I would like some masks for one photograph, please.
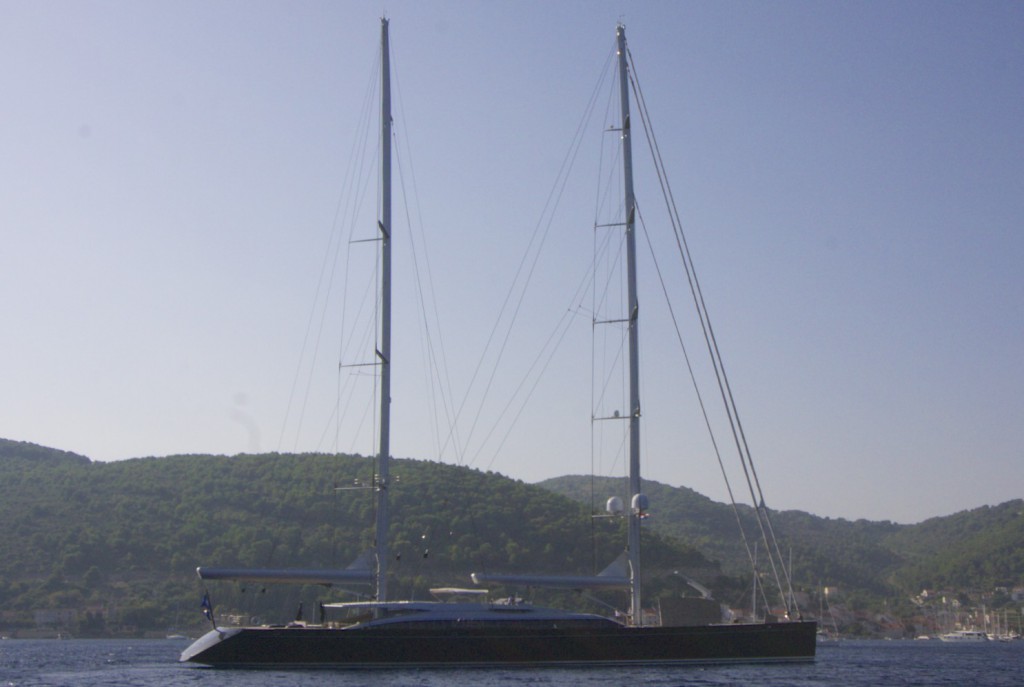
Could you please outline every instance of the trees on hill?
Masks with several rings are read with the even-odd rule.
[[[95,628],[97,614],[104,613],[106,632],[115,627],[155,629],[181,623],[182,609],[189,609],[188,620],[198,619],[196,566],[344,568],[372,545],[373,490],[344,487],[373,484],[372,461],[358,456],[299,455],[179,456],[100,463],[12,442],[0,443],[0,517],[10,525],[0,531],[0,604],[24,620],[35,609],[76,608],[91,613],[86,622]],[[605,522],[595,527],[585,509],[575,502],[542,489],[493,474],[436,463],[396,460],[391,472],[399,480],[392,492],[393,589],[423,599],[434,584],[468,584],[471,571],[491,570],[593,573],[615,558],[622,549],[621,525]],[[255,596],[288,619],[300,600],[309,606],[340,593],[316,588],[267,589],[229,585],[218,591],[222,606],[248,610]],[[711,565],[693,551],[652,535],[644,548],[650,560],[668,567],[696,560]]]
[[[354,487],[373,484],[373,461],[359,456],[303,455],[176,456],[105,463],[29,444],[0,440],[0,628],[38,626],[37,611],[74,611],[73,630],[88,635],[200,626],[198,566],[345,568],[372,545],[373,491]],[[596,574],[622,551],[624,540],[621,521],[591,518],[607,496],[622,491],[621,481],[566,476],[537,485],[440,463],[398,459],[393,466],[392,523],[394,594],[425,599],[432,585],[468,585],[471,571]],[[837,586],[860,605],[899,607],[923,589],[983,590],[1024,585],[1024,502],[1020,500],[911,525],[821,518],[795,511],[772,514],[782,547],[791,552],[796,586],[813,592],[820,585]],[[713,589],[718,599],[738,605],[748,592],[746,556],[739,542],[733,510],[687,489],[647,482],[653,517],[645,525],[644,554],[649,593],[678,595],[686,586],[674,572],[682,569]],[[343,592],[313,587],[262,587],[225,584],[213,591],[221,609],[278,620],[292,618],[299,602],[312,609],[319,600],[337,600]],[[750,511],[740,508],[739,519],[750,521]],[[554,594],[538,601],[569,601]]]

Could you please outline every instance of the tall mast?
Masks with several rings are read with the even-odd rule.
[[[391,324],[391,120],[388,20],[382,17],[381,25],[381,212],[378,225],[381,236],[381,325],[379,347],[376,353],[381,365],[380,384],[380,421],[379,452],[377,458],[377,507],[375,529],[375,549],[377,561],[376,582],[376,599],[382,602],[387,600],[387,578],[389,554],[388,539],[389,517],[388,503],[389,469]]]
[[[623,167],[626,253],[627,257],[628,310],[629,404],[629,485],[631,500],[627,545],[630,570],[631,614],[634,625],[642,625],[641,598],[640,554],[641,517],[646,506],[646,499],[641,492],[640,469],[640,412],[639,389],[638,314],[635,232],[635,203],[633,183],[629,97],[629,85],[626,50],[625,27],[620,23],[616,29],[620,89],[622,153]]]

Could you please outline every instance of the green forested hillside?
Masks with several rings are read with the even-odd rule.
[[[788,554],[791,549],[796,574],[804,585],[815,587],[820,580],[830,585],[869,589],[875,592],[884,592],[885,573],[899,566],[901,561],[880,543],[886,535],[899,530],[900,526],[888,523],[836,520],[792,511],[772,513],[773,523]],[[694,546],[713,559],[720,561],[726,571],[733,574],[749,574],[750,562],[739,532],[738,518],[751,541],[756,537],[757,528],[752,508],[739,505],[735,511],[729,506],[715,502],[688,488],[677,488],[647,480],[643,487],[651,502],[650,528]],[[542,482],[542,486],[580,501],[589,502],[591,485],[598,494],[620,487],[622,479],[565,476]]]
[[[357,456],[299,455],[177,456],[106,463],[25,443],[0,440],[0,611],[0,631],[20,631],[40,626],[39,611],[74,610],[71,630],[80,636],[198,629],[203,622],[197,606],[204,587],[194,574],[196,565],[323,568],[345,567],[372,545],[373,491],[342,488],[373,483],[372,460]],[[568,476],[536,485],[440,463],[397,459],[392,490],[393,595],[427,599],[431,585],[467,585],[472,571],[586,574],[598,572],[623,550],[622,522],[591,517],[610,495],[623,495],[623,481]],[[783,550],[791,552],[797,587],[813,593],[821,585],[840,588],[860,605],[893,611],[923,589],[983,590],[1024,585],[1024,503],[1020,500],[909,525],[823,518],[799,512],[772,513]],[[646,521],[643,554],[650,596],[687,591],[678,570],[711,587],[719,599],[736,605],[745,598],[749,570],[732,509],[689,490],[647,482],[652,517]],[[317,601],[347,598],[344,591],[314,587],[217,585],[209,587],[220,611],[287,621],[301,602],[311,609]],[[537,601],[578,604],[580,598],[549,594]],[[748,532],[754,531],[749,507],[737,511]],[[988,603],[1009,601],[997,595]]]
[[[882,601],[893,598],[905,599],[926,589],[983,590],[1024,585],[1024,501],[1016,500],[996,506],[985,507],[911,525],[861,520],[853,522],[841,519],[823,518],[797,511],[772,512],[773,523],[784,549],[792,554],[794,577],[800,586],[812,589],[822,583]],[[672,487],[648,481],[643,486],[651,501],[651,528],[693,546],[722,564],[724,570],[737,575],[750,568],[738,534],[737,515],[729,505],[716,503],[689,489]],[[541,486],[590,504],[591,484],[598,495],[616,488],[622,480],[568,476],[545,481]],[[756,532],[756,527],[751,507],[738,506],[738,516],[748,534]]]
[[[134,631],[198,623],[197,601],[202,590],[194,572],[196,565],[323,568],[344,567],[372,546],[373,490],[336,488],[372,483],[372,460],[355,456],[299,455],[179,456],[101,463],[28,444],[0,440],[0,569],[0,603],[7,626],[32,624],[32,611],[43,609],[91,609],[85,622],[105,625],[80,628],[83,632]],[[394,594],[424,599],[432,585],[468,585],[471,571],[524,571],[581,574],[597,572],[622,551],[621,524],[605,520],[595,523],[580,504],[540,488],[497,475],[436,463],[397,459],[392,466],[392,523]],[[213,592],[224,610],[292,614],[299,601],[339,597],[318,588],[246,589],[228,584]],[[653,573],[671,568],[715,569],[697,553],[659,538],[648,538],[643,553]],[[265,609],[249,608],[255,592]]]
[[[903,587],[971,589],[1024,586],[1024,500],[1019,499],[994,506],[986,506],[944,517],[930,519],[917,525],[894,532],[884,540],[887,547],[904,552],[906,564],[894,578]]]

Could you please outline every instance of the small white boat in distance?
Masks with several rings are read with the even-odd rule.
[[[940,636],[941,641],[946,642],[967,642],[988,641],[987,634],[981,631],[965,630],[958,630]]]

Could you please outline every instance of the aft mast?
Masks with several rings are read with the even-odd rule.
[[[379,602],[387,601],[387,580],[389,553],[388,540],[389,517],[388,502],[389,472],[390,388],[391,334],[391,118],[388,18],[381,19],[381,207],[378,225],[381,236],[381,325],[379,345],[376,354],[381,364],[380,385],[380,427],[376,485],[377,505],[375,528],[375,553],[377,561],[376,580],[376,597]]]
[[[647,506],[646,498],[641,492],[640,467],[640,409],[639,392],[638,309],[635,234],[635,202],[633,186],[629,102],[629,85],[624,24],[619,24],[616,31],[619,73],[621,112],[621,131],[624,189],[625,230],[627,266],[629,389],[629,487],[631,498],[628,527],[627,544],[630,573],[631,613],[633,624],[642,627],[640,557],[640,532],[642,515]]]

